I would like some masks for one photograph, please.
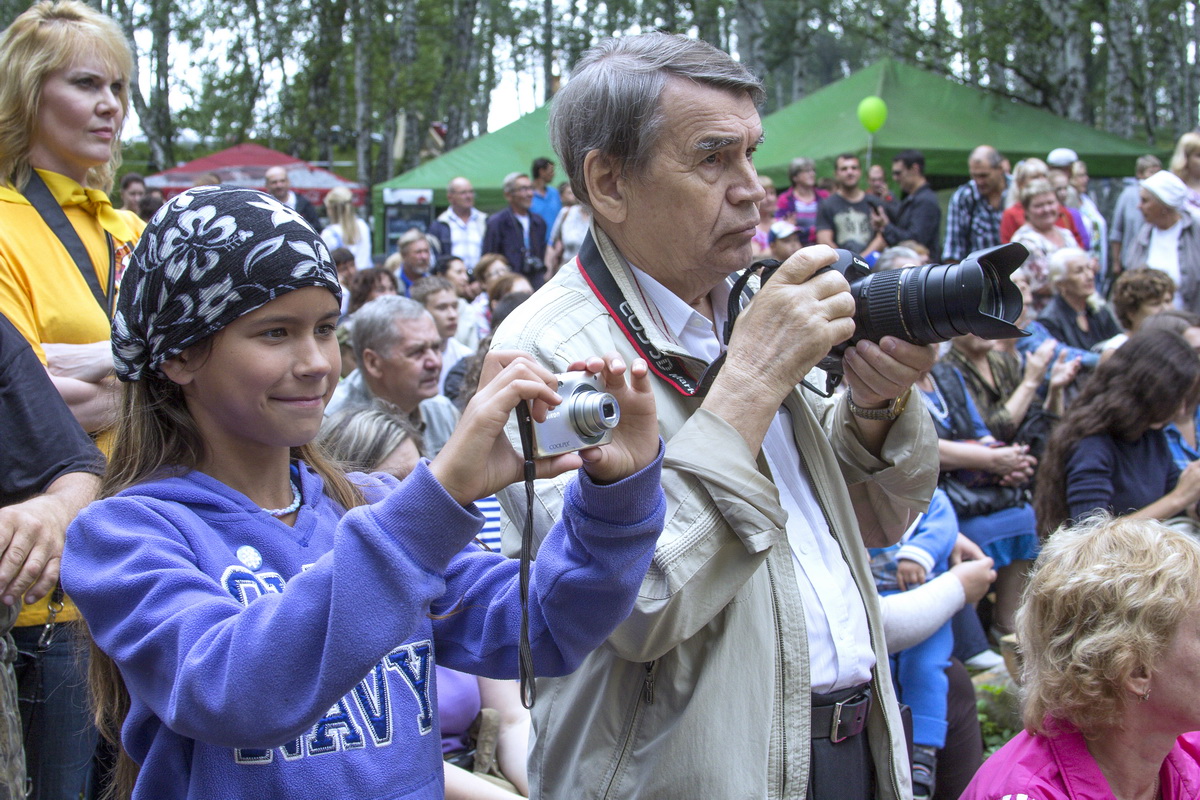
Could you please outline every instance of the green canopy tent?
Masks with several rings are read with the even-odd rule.
[[[813,157],[821,174],[832,175],[834,158],[842,152],[867,153],[867,133],[857,118],[857,106],[864,96],[881,96],[889,108],[886,124],[874,136],[871,162],[889,165],[894,154],[912,147],[924,152],[926,172],[935,188],[951,187],[966,180],[968,155],[977,144],[992,144],[1013,162],[1028,156],[1045,157],[1054,147],[1072,147],[1088,164],[1092,177],[1132,175],[1136,156],[1156,151],[1144,143],[1128,140],[886,57],[764,118],[766,140],[755,156],[758,168],[785,188],[788,164],[795,156]],[[397,177],[373,187],[377,249],[384,239],[386,190],[432,190],[433,206],[446,207],[445,186],[455,176],[467,176],[475,186],[477,206],[486,211],[497,211],[505,205],[501,187],[504,176],[513,171],[528,171],[534,158],[553,155],[547,134],[548,104],[498,130],[482,136]]]
[[[1013,163],[1030,156],[1044,158],[1055,147],[1070,147],[1087,163],[1092,177],[1132,176],[1135,158],[1155,148],[1058,117],[1050,112],[978,89],[887,57],[843,79],[826,86],[764,118],[765,142],[754,157],[759,169],[786,188],[788,163],[797,156],[807,156],[817,162],[820,174],[832,174],[834,158],[844,152],[866,155],[869,135],[857,118],[858,103],[867,96],[880,96],[888,106],[887,122],[873,137],[871,162],[888,166],[896,153],[912,147],[924,152],[927,175],[936,187],[964,182],[969,154],[978,144],[992,144]]]
[[[380,237],[384,230],[385,189],[433,189],[433,204],[440,209],[447,205],[446,186],[451,179],[462,175],[470,179],[476,191],[476,206],[488,212],[501,210],[506,204],[503,196],[502,185],[505,176],[514,171],[528,173],[534,159],[542,156],[554,158],[547,131],[549,108],[547,104],[508,125],[479,137],[392,179],[373,187],[374,228]],[[565,175],[560,169],[558,180],[566,180]]]

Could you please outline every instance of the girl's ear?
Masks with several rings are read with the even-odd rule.
[[[168,379],[178,385],[183,386],[192,382],[194,374],[188,363],[188,350],[163,362],[160,369]]]

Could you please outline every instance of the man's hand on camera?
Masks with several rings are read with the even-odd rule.
[[[853,334],[855,305],[846,280],[841,274],[831,270],[817,274],[820,269],[834,263],[837,257],[831,248],[820,245],[801,249],[787,259],[742,312],[735,326],[722,374],[736,380],[743,391],[751,387],[767,393],[774,408],[835,345],[844,341]]]
[[[882,408],[901,395],[917,380],[929,371],[936,361],[936,347],[911,344],[891,336],[884,336],[879,344],[863,340],[847,350],[843,358],[845,378],[855,404],[864,409]]]

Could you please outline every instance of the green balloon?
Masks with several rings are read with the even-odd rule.
[[[857,114],[860,122],[869,133],[873,133],[879,130],[886,122],[888,110],[885,101],[877,96],[867,96],[858,104]]]

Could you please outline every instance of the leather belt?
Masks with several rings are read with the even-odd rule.
[[[871,705],[871,692],[869,686],[865,686],[862,690],[841,701],[825,705],[814,705],[811,710],[811,735],[813,739],[829,738],[834,744],[857,735],[864,730]]]

